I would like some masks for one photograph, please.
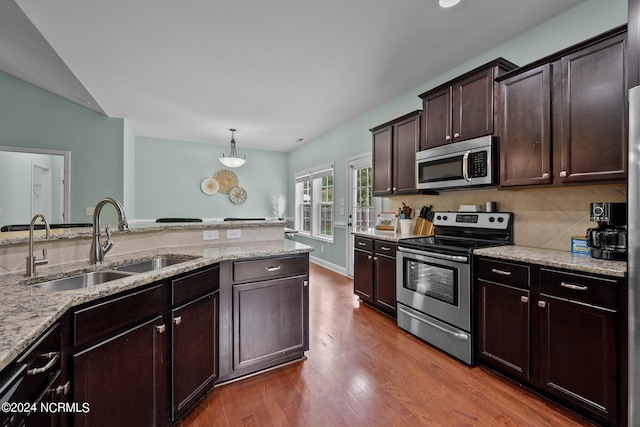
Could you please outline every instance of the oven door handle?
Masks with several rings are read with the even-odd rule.
[[[398,250],[402,252],[405,252],[417,255],[441,259],[456,262],[464,262],[464,263],[468,262],[468,257],[464,256],[459,256],[451,255],[421,251],[403,247],[399,247]]]
[[[461,333],[457,333],[446,329],[438,325],[428,321],[427,320],[408,312],[401,307],[397,308],[404,314],[410,317],[426,324],[451,335],[458,339],[464,340],[468,340],[469,336],[465,334]]]

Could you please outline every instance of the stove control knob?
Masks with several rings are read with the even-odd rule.
[[[500,223],[504,222],[504,218],[503,217],[499,217],[498,216],[497,221]]]
[[[436,218],[437,220],[441,220],[442,218],[439,214]]]
[[[488,221],[492,223],[496,220],[495,219],[494,217],[489,217]]]
[[[448,217],[445,215],[444,217],[443,215],[443,220],[446,221],[447,221]]]

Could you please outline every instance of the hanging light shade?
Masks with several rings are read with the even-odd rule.
[[[243,165],[246,161],[246,154],[243,158],[237,157],[236,147],[236,143],[234,138],[234,134],[237,130],[233,128],[229,130],[232,131],[230,144],[231,146],[230,156],[225,158],[224,152],[222,157],[219,158],[219,161],[226,166],[231,168],[236,167]]]

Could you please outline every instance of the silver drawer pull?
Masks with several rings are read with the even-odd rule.
[[[358,242],[358,245],[361,246],[365,246],[368,245],[364,242]]]
[[[381,247],[381,250],[390,251],[391,249],[392,248],[386,247]]]
[[[165,332],[166,330],[166,325],[164,324],[160,325],[156,325],[156,331],[161,334]]]
[[[521,302],[526,303],[528,302],[528,297],[524,296],[521,296]]]
[[[541,308],[545,308],[546,306],[546,302],[544,301],[538,301],[538,306]]]
[[[272,267],[266,267],[265,270],[271,272],[277,271],[281,269],[281,266],[274,266]]]
[[[303,281],[303,285],[304,287],[308,287],[309,283],[309,281]]]
[[[41,367],[28,370],[27,373],[29,375],[36,375],[47,371],[53,367],[60,358],[60,352],[50,352],[40,355],[43,357],[50,359],[48,363]]]
[[[496,269],[494,269],[490,270],[494,273],[502,275],[510,276],[512,273],[509,271],[500,270]]]
[[[589,287],[585,286],[577,285],[565,282],[561,282],[561,286],[567,288],[574,290],[583,291],[587,291]]]
[[[173,319],[174,324],[176,325],[180,325],[182,323],[182,319],[181,316],[178,316]]]
[[[62,385],[59,386],[52,390],[55,394],[60,395],[67,395],[70,389],[70,384],[69,380],[66,384]]]

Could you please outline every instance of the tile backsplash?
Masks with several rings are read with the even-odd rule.
[[[479,205],[484,212],[486,201],[495,201],[499,211],[514,212],[514,244],[525,246],[570,251],[571,245],[571,236],[584,236],[588,228],[597,225],[589,220],[589,205],[593,202],[627,202],[627,189],[625,185],[605,185],[603,186],[577,186],[573,187],[508,190],[489,189],[473,190],[444,191],[435,196],[421,195],[399,196],[388,197],[383,200],[383,211],[397,212],[403,202],[418,211],[424,205],[432,205],[435,211],[457,211],[460,205]]]

